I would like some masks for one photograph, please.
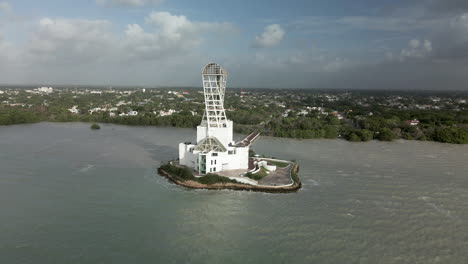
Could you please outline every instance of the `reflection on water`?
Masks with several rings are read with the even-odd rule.
[[[42,123],[0,128],[0,263],[247,263],[468,263],[468,146],[463,146],[411,141],[354,143],[337,140],[292,140],[261,137],[255,145],[256,152],[286,159],[296,159],[301,165],[300,175],[305,187],[295,194],[267,194],[246,192],[190,190],[171,184],[154,173],[160,163],[177,157],[177,143],[195,139],[195,130],[183,129],[103,125],[100,131],[91,131],[88,124],[71,123],[61,124]]]

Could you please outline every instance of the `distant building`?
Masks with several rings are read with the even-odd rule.
[[[80,110],[76,108],[79,106],[74,106],[71,108],[67,110],[69,111],[73,114],[79,114],[80,112]]]
[[[165,111],[163,110],[159,111],[159,115],[162,116],[169,116],[175,113],[177,113],[177,111],[172,109],[167,110],[169,111]]]
[[[39,92],[44,93],[51,93],[53,92],[53,88],[51,87],[42,87],[35,89]]]
[[[415,126],[419,125],[420,121],[416,119],[412,119],[414,120],[408,120],[406,121],[409,125],[414,126]]]
[[[138,114],[138,112],[136,111],[129,111],[128,114],[130,116],[137,116]]]
[[[99,112],[104,110],[100,107],[96,107],[96,108],[89,109],[88,111],[91,115],[92,114],[95,112]]]

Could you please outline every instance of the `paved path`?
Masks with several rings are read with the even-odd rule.
[[[217,174],[221,176],[230,177],[238,177],[242,174],[247,172],[247,170],[243,169],[239,169],[237,170],[231,170],[215,172]]]

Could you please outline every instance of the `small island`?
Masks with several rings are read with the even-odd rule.
[[[89,127],[93,130],[99,130],[100,128],[100,127],[97,123],[94,123]]]
[[[174,183],[188,188],[195,189],[220,190],[222,189],[252,191],[274,193],[286,193],[298,191],[302,186],[301,182],[298,176],[299,166],[295,162],[253,157],[249,159],[254,165],[254,169],[241,173],[238,171],[228,171],[216,173],[209,173],[205,175],[200,175],[197,171],[193,170],[186,166],[180,165],[177,160],[169,162],[163,165],[158,169],[158,173]]]
[[[198,189],[221,189],[244,190],[271,192],[289,192],[296,191],[301,187],[301,183],[297,175],[298,167],[296,163],[284,160],[257,157],[250,148],[254,141],[261,135],[257,132],[250,133],[242,140],[237,142],[233,140],[233,121],[227,119],[224,107],[224,99],[227,76],[227,72],[219,65],[215,63],[210,63],[204,67],[202,75],[205,103],[205,111],[201,123],[197,128],[197,143],[185,142],[179,144],[179,158],[160,167],[158,171],[160,175],[164,176],[173,182],[186,187]]]

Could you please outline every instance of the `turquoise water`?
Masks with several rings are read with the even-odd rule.
[[[353,143],[337,140],[296,140],[261,137],[255,144],[256,152],[287,159],[296,159],[301,165],[300,176],[305,186],[296,194],[268,194],[248,192],[190,190],[171,184],[154,172],[160,163],[176,157],[178,143],[195,139],[195,130],[187,129],[102,125],[99,131],[89,130],[89,124],[71,123],[62,124],[40,123],[40,124],[0,127],[0,263],[373,263],[468,263],[468,146],[464,146],[412,141]]]

